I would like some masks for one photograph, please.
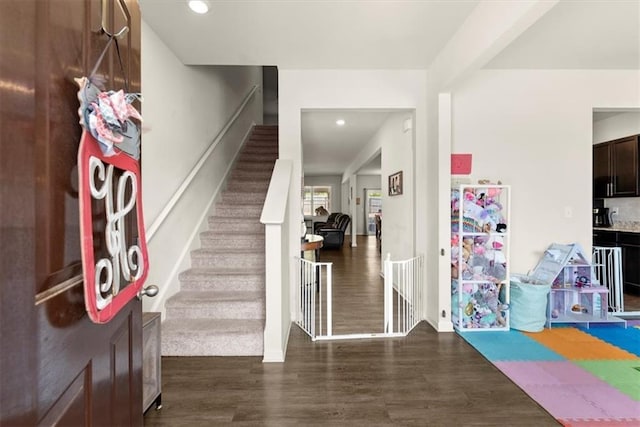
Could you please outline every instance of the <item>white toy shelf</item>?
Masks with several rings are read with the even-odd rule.
[[[509,220],[508,216],[509,208],[510,187],[502,185],[462,185],[452,190],[451,201],[451,236],[452,320],[456,329],[463,331],[509,330],[509,281]]]

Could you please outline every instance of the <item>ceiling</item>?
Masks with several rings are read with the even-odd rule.
[[[302,69],[402,69],[427,68],[480,1],[476,0],[340,0],[208,0],[212,10],[206,15],[196,15],[189,10],[185,0],[140,0],[143,19],[185,64],[214,65],[275,65],[281,68]],[[562,0],[492,59],[484,68],[547,69],[640,69],[640,0]],[[341,174],[390,113],[374,111],[315,110],[302,113],[302,128],[305,174]],[[342,129],[334,124],[339,115],[348,122]],[[368,169],[369,173],[379,168],[379,156]]]
[[[301,117],[303,155],[304,159],[304,175],[342,175],[348,165],[352,162],[363,147],[375,134],[383,123],[388,119],[392,112],[388,111],[368,110],[304,110]],[[368,164],[366,170],[361,170],[360,173],[379,173],[380,165],[380,156],[376,156],[373,162]],[[335,123],[339,119],[345,120],[345,124],[341,127]]]
[[[636,0],[562,0],[552,9],[494,58],[485,68],[569,69],[640,69],[640,1]]]
[[[427,68],[444,45],[460,26],[476,5],[479,0],[431,0],[427,1],[405,0],[295,0],[291,1],[273,0],[210,0],[211,8],[207,15],[196,15],[189,10],[184,0],[141,0],[143,18],[184,63],[206,65],[276,65],[282,68],[306,69],[311,68],[385,68],[400,69]]]

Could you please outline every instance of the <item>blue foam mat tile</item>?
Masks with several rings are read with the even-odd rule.
[[[490,361],[557,361],[566,360],[562,356],[518,331],[511,330],[508,331],[458,332],[466,341],[480,352]]]
[[[640,357],[640,329],[634,328],[610,327],[592,327],[581,329],[585,332],[608,343],[635,355]]]

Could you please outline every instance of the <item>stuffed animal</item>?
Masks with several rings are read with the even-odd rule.
[[[501,193],[502,189],[500,188],[489,188],[487,191],[487,193],[488,197],[493,198],[497,197]]]
[[[506,326],[506,320],[503,315],[502,312],[508,309],[508,305],[500,303],[499,296],[500,291],[502,284],[496,284],[496,286],[487,290],[484,296],[485,301],[488,307],[495,316],[495,322],[502,326]]]
[[[468,237],[463,239],[463,252],[462,257],[464,261],[468,261],[473,249],[473,246],[474,242],[473,238]]]
[[[460,269],[462,273],[462,276],[463,280],[471,280],[473,277],[473,275],[469,268],[468,264],[464,261],[462,261],[460,265]]]
[[[484,209],[480,206],[472,202],[465,202],[463,205],[463,213],[464,217],[470,218],[480,223],[486,216]]]
[[[502,264],[494,263],[490,263],[490,266],[486,269],[486,273],[488,277],[489,277],[494,281],[501,281],[506,279],[506,267]]]
[[[494,250],[493,257],[494,262],[498,264],[502,264],[502,265],[506,264],[506,258],[502,250],[504,246],[504,240],[502,236],[495,236],[492,240],[492,246]]]

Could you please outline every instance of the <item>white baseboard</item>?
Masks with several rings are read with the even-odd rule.
[[[287,348],[290,335],[292,322],[289,322],[282,349],[275,350],[269,351],[265,351],[263,358],[263,363],[281,363],[285,361]]]
[[[454,330],[453,323],[448,319],[437,318],[435,319],[431,317],[427,317],[426,321],[438,332],[453,332]]]

